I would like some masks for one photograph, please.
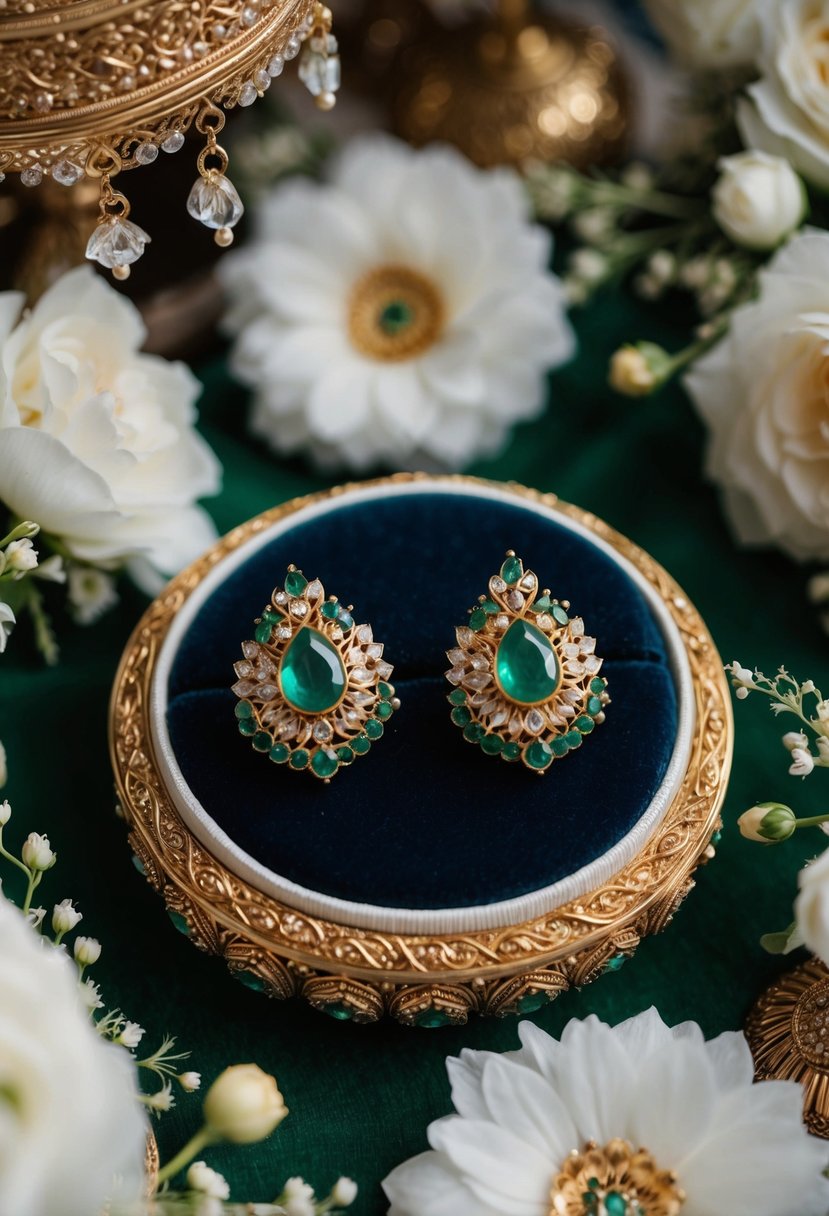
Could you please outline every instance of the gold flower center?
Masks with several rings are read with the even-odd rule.
[[[661,1170],[649,1152],[643,1149],[634,1150],[628,1142],[620,1139],[612,1139],[603,1148],[590,1141],[581,1152],[574,1150],[567,1159],[555,1179],[551,1190],[549,1216],[678,1216],[686,1197],[672,1171]]]
[[[416,357],[440,339],[445,323],[445,305],[438,287],[427,277],[405,266],[389,265],[376,268],[363,275],[353,287],[348,305],[348,331],[352,344],[360,353],[379,361],[402,361]]]

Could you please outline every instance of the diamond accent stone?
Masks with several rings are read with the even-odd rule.
[[[306,598],[310,601],[316,601],[322,596],[323,590],[321,582],[319,580],[315,579],[307,585],[305,592]]]
[[[576,676],[580,676],[584,674],[586,669],[584,664],[578,660],[570,659],[565,666],[565,670],[570,674]]]
[[[383,652],[383,645],[379,643],[372,643],[366,647],[366,655],[369,660],[375,661],[381,657]]]
[[[325,92],[333,93],[337,92],[341,83],[341,66],[339,56],[335,54],[326,54],[310,49],[306,49],[301,59],[298,71],[299,78],[314,98]]]
[[[489,664],[486,658],[481,655],[474,655],[471,660],[471,666],[473,670],[480,671],[488,670]]]
[[[545,723],[542,715],[538,710],[534,709],[527,714],[526,721],[526,726],[528,731],[533,734],[539,734],[544,728]]]
[[[394,669],[392,665],[384,661],[378,661],[375,666],[375,670],[381,680],[388,680],[392,674]]]
[[[497,594],[502,594],[506,589],[506,582],[499,576],[495,576],[490,581],[490,590]]]
[[[291,601],[290,610],[291,614],[296,617],[301,619],[308,613],[308,605],[304,601],[298,600]]]
[[[460,684],[464,677],[464,669],[460,667],[455,667],[445,673],[448,681],[453,684],[456,685]]]
[[[257,694],[261,699],[267,701],[275,699],[279,695],[279,691],[276,685],[268,683],[263,683],[259,688]]]
[[[567,643],[562,646],[562,652],[566,658],[578,658],[579,654],[579,646],[575,643]]]
[[[507,597],[507,602],[510,608],[517,612],[524,608],[525,602],[525,597],[520,591],[512,590]]]
[[[283,590],[279,590],[274,594],[273,598],[274,602],[278,605],[284,605],[287,601],[287,594]]]
[[[534,575],[528,572],[521,581],[520,585],[524,590],[533,591],[536,585],[536,580]]]
[[[466,684],[470,687],[477,690],[487,687],[491,682],[491,676],[483,672],[473,672],[466,677]]]
[[[365,667],[360,666],[354,669],[351,676],[359,683],[368,683],[372,678],[372,673]]]
[[[596,646],[596,638],[585,636],[580,640],[580,650],[583,655],[593,654]]]
[[[507,629],[509,625],[509,619],[505,614],[500,614],[495,619],[495,626],[499,631],[503,631]]]
[[[582,618],[578,617],[573,617],[570,622],[572,631],[574,635],[579,636],[584,633],[584,622]]]
[[[290,625],[285,624],[277,627],[277,638],[284,641],[290,639],[292,635],[292,630]]]
[[[447,652],[447,657],[454,666],[460,666],[464,664],[467,657],[465,651],[460,648],[453,648]]]
[[[364,706],[370,704],[376,699],[375,694],[364,690],[355,690],[351,695],[355,704],[359,706]]]
[[[358,627],[357,632],[357,637],[359,642],[364,645],[367,645],[373,642],[373,632],[371,626],[367,624],[363,624]]]
[[[180,131],[172,131],[164,140],[160,146],[165,153],[172,154],[180,150],[185,142],[185,135]]]
[[[78,182],[84,175],[84,171],[83,167],[67,159],[64,159],[57,162],[52,169],[52,178],[60,184],[64,186],[70,186]]]
[[[490,722],[491,728],[497,728],[507,721],[507,711],[503,709],[500,709],[493,713]]]
[[[547,614],[543,613],[536,617],[536,625],[544,631],[550,631],[553,627],[553,619]]]
[[[330,723],[324,720],[320,720],[314,724],[313,731],[313,738],[320,743],[326,743],[330,741],[333,735],[333,731]]]
[[[236,682],[232,687],[233,693],[242,699],[259,687],[255,681],[248,679],[244,679]]]
[[[244,212],[243,203],[233,183],[223,174],[214,173],[206,178],[200,177],[195,181],[187,201],[187,209],[190,215],[210,229],[231,228],[238,223]]]
[[[246,658],[251,659],[255,658],[259,652],[259,646],[255,641],[249,640],[242,643],[242,651]]]
[[[117,216],[112,216],[96,226],[88,241],[85,255],[87,259],[92,260],[109,269],[133,264],[142,256],[145,246],[151,239],[145,231],[131,221]]]
[[[138,145],[134,152],[135,158],[140,165],[147,165],[152,163],[157,159],[159,152],[158,147],[151,142],[145,141]]]
[[[560,704],[560,713],[566,718],[573,718],[576,714],[576,709],[571,705],[566,703]]]
[[[467,646],[471,643],[475,636],[472,630],[465,626],[463,626],[456,629],[456,636],[460,646]]]
[[[240,661],[234,664],[234,669],[236,674],[240,679],[250,677],[253,671],[253,668],[251,663],[247,661]]]
[[[43,177],[43,169],[38,163],[22,170],[20,174],[20,180],[23,185],[31,188],[41,184]]]
[[[584,667],[585,671],[592,675],[596,674],[601,669],[601,661],[596,655],[590,655],[584,659]]]

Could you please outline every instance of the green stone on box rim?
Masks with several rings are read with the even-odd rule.
[[[452,709],[450,716],[453,723],[457,726],[462,728],[471,722],[471,711],[465,706],[458,706]]]
[[[448,695],[448,701],[455,706],[460,706],[464,705],[467,699],[467,693],[462,689],[456,688]]]
[[[267,986],[266,981],[260,976],[248,970],[240,970],[231,972],[235,979],[246,987],[254,991],[261,992],[265,990]]]
[[[322,1007],[322,1012],[337,1020],[351,1020],[353,1017],[353,1010],[342,1002],[335,1002]]]
[[[307,767],[310,759],[308,751],[302,748],[292,753],[289,763],[291,768],[297,770],[301,770]]]
[[[621,969],[627,960],[627,956],[623,953],[618,953],[606,962],[604,969],[605,972],[615,972]]]
[[[542,1008],[549,1000],[548,994],[544,990],[527,993],[520,997],[517,1003],[517,1008],[520,1013],[530,1013],[535,1012]]]
[[[286,592],[291,596],[296,598],[302,595],[308,585],[308,581],[300,570],[294,570],[287,573],[284,584]]]
[[[418,1014],[415,1018],[415,1023],[418,1027],[425,1028],[437,1028],[448,1024],[451,1019],[447,1013],[438,1009],[431,1008]]]
[[[371,718],[367,721],[364,728],[365,732],[369,739],[373,741],[381,738],[384,732],[383,723],[376,719]]]

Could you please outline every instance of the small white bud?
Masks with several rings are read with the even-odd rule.
[[[795,748],[808,748],[809,742],[804,732],[787,732],[782,738],[783,745],[787,750],[791,751]]]
[[[344,1208],[350,1205],[356,1198],[358,1191],[357,1184],[350,1178],[343,1176],[338,1179],[331,1193],[331,1197],[335,1206]]]
[[[75,908],[72,900],[66,898],[54,906],[52,917],[52,929],[57,934],[64,934],[74,929],[83,918],[81,913]]]
[[[186,1177],[188,1187],[192,1190],[220,1200],[228,1200],[230,1193],[229,1185],[222,1175],[201,1161],[196,1161],[189,1167]]]
[[[747,839],[764,843],[773,843],[788,839],[796,829],[796,816],[790,807],[778,803],[770,802],[757,805],[742,814],[737,821],[741,835]]]
[[[90,979],[88,979],[78,986],[82,1000],[87,1009],[92,1012],[103,1007],[103,1003],[99,987]]]
[[[86,966],[94,964],[100,958],[101,952],[101,945],[96,939],[88,937],[81,936],[75,939],[73,950],[75,960],[82,966]]]
[[[792,750],[791,755],[792,763],[788,771],[790,775],[795,776],[804,777],[810,774],[814,768],[814,759],[809,751],[802,748],[797,747]]]
[[[205,1097],[203,1111],[206,1123],[214,1134],[233,1143],[250,1143],[263,1139],[270,1134],[288,1113],[275,1079],[253,1064],[230,1066],[212,1083]]]
[[[29,834],[23,845],[21,854],[23,862],[31,871],[45,871],[55,864],[56,855],[51,849],[49,839],[44,835],[34,832]]]
[[[178,1080],[183,1089],[187,1092],[195,1092],[200,1088],[201,1082],[201,1073],[194,1071],[188,1071],[178,1076]]]
[[[802,694],[809,694],[816,691],[816,687],[813,680],[809,679],[801,685],[800,690]]]
[[[144,1028],[135,1022],[127,1021],[120,1033],[114,1041],[131,1050],[138,1046],[145,1033]]]
[[[775,248],[803,222],[808,206],[808,199],[802,182],[786,159],[754,150],[748,150],[719,160],[720,176],[712,191],[712,210],[714,218],[723,230],[736,244],[755,250],[766,251]]]
[[[143,1100],[146,1106],[151,1110],[161,1113],[165,1113],[172,1109],[175,1104],[175,1100],[170,1083],[166,1081],[160,1090],[151,1095],[144,1096]]]
[[[30,908],[26,914],[26,918],[31,926],[35,929],[39,929],[46,915],[46,909],[41,906],[36,908]]]
[[[5,570],[13,573],[14,578],[19,579],[38,566],[38,553],[33,547],[31,539],[23,538],[12,542],[5,550]]]
[[[4,826],[8,823],[12,813],[9,801],[7,799],[0,803],[0,827]]]

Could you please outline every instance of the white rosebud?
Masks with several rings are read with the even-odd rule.
[[[262,1139],[269,1135],[288,1113],[275,1079],[264,1072],[255,1064],[230,1066],[213,1082],[205,1097],[203,1112],[208,1127],[219,1137],[234,1143],[251,1143]]]
[[[81,936],[75,939],[73,950],[75,960],[82,966],[86,966],[94,964],[100,958],[101,952],[101,945],[95,938]]]
[[[74,907],[72,899],[65,899],[54,906],[52,917],[52,929],[57,934],[64,934],[74,929],[83,918],[81,913]]]
[[[300,1176],[293,1176],[288,1179],[285,1184],[283,1190],[283,1194],[289,1198],[294,1198],[298,1197],[312,1199],[314,1198],[314,1188],[309,1184]]]
[[[14,578],[19,579],[38,566],[38,553],[33,547],[31,539],[24,538],[14,541],[6,547],[4,554],[6,571],[12,572]]]
[[[183,1089],[187,1092],[195,1092],[200,1088],[201,1082],[201,1073],[194,1071],[188,1071],[178,1076],[178,1080]]]
[[[229,1185],[222,1175],[201,1161],[197,1161],[190,1166],[186,1176],[187,1184],[190,1189],[220,1200],[228,1200],[230,1193]]]
[[[357,1184],[350,1178],[344,1176],[339,1178],[332,1191],[331,1198],[336,1207],[348,1207],[355,1199],[358,1192]]]
[[[51,849],[48,837],[34,832],[29,834],[23,845],[21,854],[23,862],[31,871],[45,871],[55,864],[56,855]]]
[[[783,745],[787,750],[791,751],[796,748],[804,749],[808,748],[809,742],[806,735],[802,732],[787,732],[782,738]]]
[[[128,1020],[115,1040],[119,1044],[131,1050],[138,1046],[146,1031],[138,1024]]]
[[[103,1007],[103,1002],[99,987],[90,979],[86,979],[79,987],[82,1001],[90,1012],[92,1012]]]
[[[773,802],[768,802],[752,807],[738,818],[738,825],[741,835],[747,839],[764,843],[775,843],[789,838],[796,829],[796,817],[792,809],[785,805]]]
[[[648,342],[641,342],[636,345],[626,345],[617,350],[611,359],[609,381],[612,388],[625,395],[634,397],[647,395],[657,388],[670,371],[671,359],[667,352],[656,344]]]
[[[795,776],[804,777],[810,774],[814,768],[814,759],[809,751],[799,747],[793,749],[791,753],[792,763],[788,771],[790,775]]]
[[[5,826],[9,821],[12,811],[9,801],[7,799],[0,803],[0,827]]]
[[[786,159],[758,151],[750,150],[719,160],[721,174],[712,191],[713,215],[720,227],[736,244],[755,250],[770,250],[776,247],[802,223],[807,209],[807,196],[802,182]]]

